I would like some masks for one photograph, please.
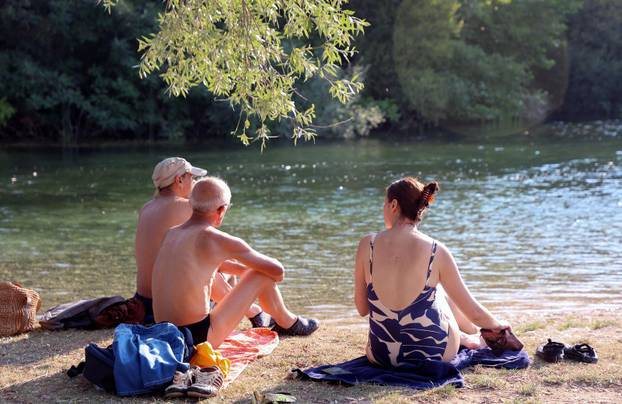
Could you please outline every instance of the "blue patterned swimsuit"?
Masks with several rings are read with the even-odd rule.
[[[370,310],[369,319],[370,328],[369,337],[369,347],[374,360],[377,364],[387,367],[398,367],[403,364],[417,362],[426,359],[442,360],[447,345],[449,324],[446,318],[440,310],[436,301],[436,288],[428,286],[428,282],[436,250],[437,244],[433,242],[424,288],[411,304],[400,310],[392,310],[386,307],[379,299],[373,287],[373,261],[374,237],[370,242],[370,282],[367,286],[368,301]]]

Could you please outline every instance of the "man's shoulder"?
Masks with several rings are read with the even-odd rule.
[[[163,198],[161,197],[157,197],[150,200],[144,204],[139,213],[140,214],[149,212],[153,212],[154,215],[158,216],[170,214],[178,211],[191,210],[190,204],[188,199],[175,197],[173,198],[167,197]]]
[[[155,199],[153,198],[143,204],[143,205],[139,211],[139,213],[143,212],[146,208],[147,209],[155,203]]]
[[[216,228],[212,226],[206,226],[202,228],[200,232],[201,236],[207,237],[215,240],[216,241],[221,241],[229,239],[233,237],[227,233]]]
[[[233,248],[244,243],[244,241],[237,237],[218,229],[212,226],[207,226],[201,230],[201,236],[203,240],[217,243],[221,246],[225,248]]]
[[[176,197],[172,198],[172,203],[176,204],[174,205],[179,205],[186,206],[190,207],[190,200],[187,198],[182,197],[178,196],[174,196]]]

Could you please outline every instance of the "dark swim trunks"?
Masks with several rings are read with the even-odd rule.
[[[204,319],[198,322],[184,326],[191,332],[193,339],[195,345],[206,341],[208,334],[210,326],[210,315],[208,314]]]
[[[145,308],[145,317],[143,323],[145,325],[150,325],[155,323],[153,309],[153,303],[152,299],[148,298],[145,297],[137,293],[135,293],[134,298],[142,302]]]

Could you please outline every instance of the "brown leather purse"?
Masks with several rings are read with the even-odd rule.
[[[524,346],[522,342],[514,335],[510,329],[504,329],[500,331],[495,331],[488,329],[481,329],[480,331],[481,335],[488,346],[493,352],[497,356],[501,355],[503,352],[508,350],[513,351],[518,351],[522,350]]]

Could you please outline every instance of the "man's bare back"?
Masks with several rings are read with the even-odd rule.
[[[154,311],[157,321],[168,321],[178,325],[185,325],[202,321],[210,312],[210,294],[213,281],[218,268],[225,260],[232,258],[231,243],[231,236],[203,223],[193,224],[188,222],[169,230],[161,246],[159,255],[154,266],[153,277],[153,294],[158,297],[154,302]],[[169,285],[175,285],[174,289]]]
[[[188,199],[176,196],[158,196],[146,203],[140,211],[135,240],[135,254],[137,269],[136,282],[138,295],[148,298],[152,298],[152,270],[161,244],[167,232],[170,228],[186,221],[193,213]]]
[[[135,240],[135,256],[137,267],[137,274],[136,281],[138,297],[145,301],[152,297],[151,284],[153,265],[156,259],[160,245],[168,229],[184,222],[192,215],[192,209],[188,199],[192,190],[193,176],[205,176],[208,171],[193,166],[187,161],[180,157],[170,157],[159,162],[154,168],[152,180],[156,190],[156,194],[153,199],[146,203],[140,210]]]

